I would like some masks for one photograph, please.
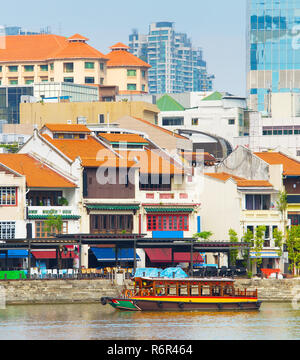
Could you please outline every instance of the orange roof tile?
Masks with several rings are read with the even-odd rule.
[[[66,38],[61,36],[55,35],[22,35],[18,36],[5,36],[5,47],[0,49],[0,62],[27,61],[43,61],[47,59],[49,55],[58,50],[64,48],[67,44]]]
[[[88,59],[100,59],[107,60],[107,57],[99,51],[87,44],[83,42],[68,42],[65,47],[51,54],[49,54],[49,59],[79,59],[83,58]]]
[[[77,33],[68,38],[68,40],[79,40],[88,41],[89,39]]]
[[[48,141],[60,151],[63,153],[73,161],[79,156],[84,163],[84,159],[96,159],[99,151],[103,152],[103,156],[107,156],[110,158],[114,157],[113,153],[98,141],[91,136],[89,134],[86,139],[79,140],[77,139],[53,139],[49,136],[45,134],[41,135]]]
[[[171,131],[163,127],[157,126],[159,125],[154,124],[149,121],[139,118],[134,117],[134,119],[135,119],[146,124],[155,128],[163,132],[168,133],[168,134],[177,138],[183,139],[186,140],[190,140],[186,137]]]
[[[194,152],[184,151],[186,152],[181,152],[181,156],[185,157],[183,158],[190,161],[192,160],[196,160],[198,156],[199,158],[203,156],[204,160],[207,161],[211,161],[216,162],[216,160],[214,156],[207,152]]]
[[[46,165],[27,154],[0,154],[0,163],[22,175],[26,175],[26,182],[28,187],[53,188],[72,188],[76,187],[76,185],[64,177],[57,173]]]
[[[74,133],[91,133],[91,130],[87,127],[84,125],[70,124],[46,124],[42,127],[45,127],[49,129],[49,130],[53,132]]]
[[[140,172],[144,174],[155,174],[176,175],[183,174],[183,168],[175,166],[169,161],[160,156],[156,151],[152,151],[147,149],[143,151],[129,150],[118,150],[118,152],[121,156],[126,157],[128,161],[137,160],[137,165],[140,169]]]
[[[33,61],[46,61],[52,59],[79,58],[96,59],[100,58],[106,60],[106,56],[100,52],[84,42],[70,42],[67,38],[60,36],[51,34],[43,35],[31,35],[9,36],[5,36],[5,47],[0,49],[0,62],[10,62]]]
[[[218,179],[225,182],[231,178],[232,179],[236,182],[238,187],[273,187],[272,184],[265,180],[250,180],[239,177],[228,173],[222,172],[220,173],[205,173],[206,176],[209,176],[213,178]]]
[[[114,50],[110,52],[110,53],[106,55],[108,58],[107,67],[118,67],[129,66],[138,67],[151,68],[151,66],[128,51],[124,50]]]
[[[119,42],[114,45],[109,48],[111,49],[130,49],[130,47],[126,45],[121,42]]]
[[[149,142],[141,136],[137,134],[128,134],[110,133],[100,133],[99,136],[106,139],[107,140],[112,143],[120,143],[118,142],[125,143],[135,143],[148,144]]]
[[[295,175],[300,175],[300,162],[291,158],[284,154],[279,152],[256,152],[254,154],[266,162],[271,165],[275,165],[282,164],[283,166],[283,174],[292,176]]]

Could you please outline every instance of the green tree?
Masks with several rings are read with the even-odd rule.
[[[209,231],[205,231],[203,232],[197,233],[193,235],[193,238],[195,238],[199,240],[200,239],[209,240],[209,239],[213,234],[213,233]]]
[[[286,217],[288,205],[287,197],[287,193],[286,190],[284,190],[279,192],[278,199],[276,203],[278,211],[280,211],[284,225],[284,231],[283,235],[285,239],[286,238],[287,216]]]
[[[254,250],[256,254],[256,261],[257,265],[260,265],[262,263],[261,252],[261,251],[263,248],[265,237],[266,227],[264,226],[257,226],[255,233],[254,242]]]
[[[243,253],[244,266],[247,267],[250,259],[250,248],[254,246],[254,238],[253,233],[251,230],[247,229],[247,232],[244,234],[243,241],[244,242],[248,244],[248,249],[246,249]],[[251,262],[250,260],[250,264],[251,266]]]
[[[282,257],[282,248],[284,236],[282,231],[278,230],[278,228],[275,228],[273,232],[274,244],[275,242],[275,247],[276,247],[280,248],[277,250],[278,256]]]
[[[63,224],[62,217],[63,216],[57,215],[56,216],[54,211],[51,211],[46,221],[45,222],[45,228],[46,232],[52,233],[55,234],[60,234],[62,231]],[[59,247],[58,250],[58,268],[61,269],[62,267],[61,257],[62,247]]]
[[[290,264],[289,268],[292,272],[295,276],[295,272],[299,273],[300,265],[300,226],[293,226],[288,230],[287,234],[287,238],[286,241]]]
[[[238,248],[230,250],[230,262],[232,265],[236,265],[236,261],[238,256]],[[233,243],[238,243],[238,237],[236,232],[232,229],[229,230],[229,234],[230,242]]]

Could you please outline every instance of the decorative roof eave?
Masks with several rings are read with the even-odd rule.
[[[145,211],[148,213],[185,213],[190,213],[194,211],[194,208],[177,208],[171,207],[173,208],[161,207],[145,207]]]
[[[28,215],[28,219],[31,220],[45,220],[49,219],[49,215]],[[64,220],[78,220],[82,217],[78,215],[57,215],[59,216]]]
[[[135,210],[139,210],[141,206],[137,205],[86,205],[86,208],[89,210],[98,210],[113,211],[117,211],[124,210],[122,211]]]

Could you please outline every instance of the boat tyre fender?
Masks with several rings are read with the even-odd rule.
[[[130,290],[126,290],[125,293],[125,297],[127,298],[131,298],[133,296],[133,292]]]
[[[163,304],[162,301],[159,301],[157,304],[157,305],[161,310],[163,308]]]
[[[102,297],[100,301],[102,305],[106,305],[107,303],[107,299],[104,297]]]
[[[239,308],[242,309],[243,309],[243,303],[238,303]]]
[[[219,303],[220,304],[217,304],[219,310],[222,310],[223,308],[223,304]]]
[[[181,309],[185,308],[184,307],[184,303],[183,302],[179,302],[181,303],[178,303],[178,307]]]

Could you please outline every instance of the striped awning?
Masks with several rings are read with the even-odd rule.
[[[251,251],[250,253],[250,257],[251,259],[262,258],[275,258],[279,259],[280,257],[276,251],[262,251],[258,253],[254,252],[256,251]]]
[[[146,207],[145,210],[148,213],[190,213],[194,211],[194,209],[192,208],[177,208],[159,207]]]
[[[131,210],[139,210],[139,205],[86,205],[86,208],[89,210],[96,210],[113,211],[117,211],[124,210],[122,211]]]
[[[31,220],[45,220],[49,219],[49,215],[28,215],[28,219]],[[57,215],[63,220],[76,220],[80,219],[81,216],[77,215]]]

